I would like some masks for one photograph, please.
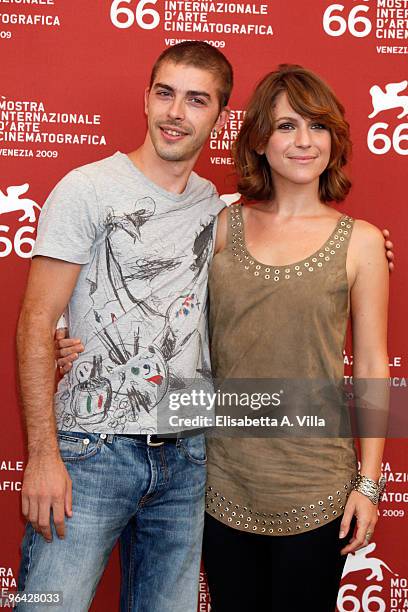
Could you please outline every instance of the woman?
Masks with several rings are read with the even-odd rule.
[[[213,375],[218,379],[297,379],[326,381],[335,387],[343,378],[343,351],[350,305],[353,336],[354,378],[384,379],[388,377],[386,338],[388,275],[381,232],[371,225],[333,210],[327,203],[343,201],[351,185],[343,170],[350,152],[349,129],[342,106],[327,85],[313,73],[298,66],[284,65],[264,78],[254,92],[233,152],[243,201],[220,214],[215,255],[210,272],[210,326]],[[204,539],[204,562],[210,588],[213,612],[272,610],[278,612],[328,612],[334,610],[346,554],[369,542],[377,520],[377,502],[384,438],[361,438],[361,477],[357,478],[356,455],[351,437],[274,437],[264,438],[213,437],[208,442],[207,518]]]

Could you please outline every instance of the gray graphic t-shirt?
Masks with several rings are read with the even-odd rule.
[[[223,206],[212,183],[192,173],[183,194],[171,194],[148,180],[123,153],[117,153],[110,157],[74,170],[63,178],[50,195],[42,210],[33,256],[42,255],[83,265],[67,311],[70,335],[82,338],[85,348],[69,374],[61,380],[55,398],[57,429],[104,433],[165,433],[157,424],[158,411],[166,406],[166,396],[171,389],[182,389],[191,380],[208,376],[210,369],[207,327],[207,272],[212,253],[216,217]]]

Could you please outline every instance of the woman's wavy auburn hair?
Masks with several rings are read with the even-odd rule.
[[[325,203],[332,201],[338,202],[344,200],[352,184],[343,171],[351,153],[351,143],[349,133],[349,125],[344,117],[344,108],[328,85],[314,73],[298,65],[281,64],[276,71],[267,74],[257,86],[250,100],[242,127],[233,146],[233,155],[238,176],[238,189],[247,200],[268,200],[274,197],[274,185],[269,165],[265,155],[256,152],[265,147],[274,129],[274,110],[277,97],[283,92],[287,93],[288,100],[293,110],[302,116],[323,123],[331,133],[331,153],[328,166],[320,176],[319,187],[319,199]]]

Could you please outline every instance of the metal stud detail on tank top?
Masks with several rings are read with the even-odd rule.
[[[330,517],[336,517],[344,511],[344,506],[352,480],[343,486],[344,490],[339,488],[335,493],[327,496],[330,509],[328,513],[323,498],[307,506],[311,513],[307,513],[306,506],[276,513],[265,513],[254,511],[246,506],[234,505],[232,500],[228,500],[228,504],[221,508],[218,500],[225,502],[226,498],[212,486],[207,486],[206,497],[210,498],[206,504],[206,509],[224,521],[231,523],[235,521],[235,526],[244,530],[281,534],[308,529],[312,526],[319,525],[324,522],[329,521]],[[252,523],[251,515],[266,517],[276,517],[276,520],[262,520],[262,527],[259,519],[253,519],[256,524]],[[230,508],[238,510],[239,514]],[[297,516],[298,512],[303,514]],[[293,528],[289,526],[294,523]],[[335,499],[339,505],[335,504]],[[268,523],[270,527],[266,529]]]
[[[265,281],[272,281],[277,284],[283,279],[290,280],[292,268],[288,267],[283,270],[283,266],[272,271],[270,266],[266,266],[251,259],[249,254],[245,246],[241,213],[241,204],[231,206],[231,228],[233,229],[232,238],[232,249],[233,253],[241,264],[244,260],[249,260],[249,266],[245,261],[244,269],[257,277],[262,275]],[[303,266],[311,273],[324,268],[324,262],[329,262],[336,253],[336,249],[340,249],[345,240],[344,235],[348,235],[351,224],[352,218],[348,216],[344,216],[338,224],[330,238],[327,242],[325,247],[308,261],[303,262]],[[303,275],[299,265],[293,266],[297,277],[302,277]],[[251,271],[250,266],[256,266]]]

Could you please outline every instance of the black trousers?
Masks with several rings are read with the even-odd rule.
[[[210,591],[212,612],[334,612],[342,573],[347,556],[340,556],[340,550],[349,542],[354,530],[354,521],[346,538],[338,539],[341,517],[329,523],[309,532],[288,536],[268,536],[239,531],[223,524],[210,516],[206,515],[203,546],[203,559]]]

